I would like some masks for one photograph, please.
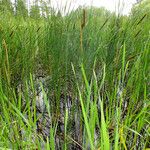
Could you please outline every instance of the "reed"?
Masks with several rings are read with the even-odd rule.
[[[149,74],[150,36],[149,32],[150,26],[150,7],[148,1],[144,0],[141,4],[134,6],[129,16],[116,15],[102,8],[86,7],[88,8],[79,8],[65,15],[48,9],[49,5],[45,8],[47,16],[45,17],[35,13],[31,16],[13,14],[3,2],[4,7],[0,7],[0,103],[0,149],[79,149],[106,150],[113,149],[117,150],[128,149],[145,149],[149,148],[149,137],[150,131],[149,110],[150,106],[149,99]],[[7,9],[6,14],[2,8]],[[66,8],[62,11],[67,11],[67,3]]]

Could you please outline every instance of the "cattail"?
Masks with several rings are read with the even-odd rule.
[[[101,27],[100,30],[105,26],[109,19],[107,18]]]
[[[146,13],[138,22],[137,25],[139,25],[144,19],[147,15]]]
[[[82,30],[85,26],[86,22],[86,12],[84,8],[83,11],[83,17],[81,23],[81,28]]]
[[[83,50],[83,28],[85,27],[86,21],[86,12],[84,8],[83,10],[83,16],[81,21],[80,34],[80,46],[82,52]]]
[[[3,41],[2,41],[5,52],[6,59],[5,57],[6,61],[5,59],[6,63],[5,70],[8,83],[9,85],[10,83],[10,70],[9,61],[8,52],[8,48],[5,40],[3,38]]]
[[[142,30],[140,30],[135,34],[134,38],[135,38],[140,34]]]
[[[13,30],[10,34],[10,37],[12,37],[14,33],[14,32]]]
[[[37,30],[37,33],[41,28],[40,26]]]

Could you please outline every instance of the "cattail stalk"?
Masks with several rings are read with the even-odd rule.
[[[81,22],[80,31],[80,47],[82,53],[83,51],[83,30],[85,26],[86,22],[86,12],[84,8],[83,10],[83,14]]]
[[[5,61],[6,63],[5,68],[6,76],[8,83],[9,86],[10,84],[10,68],[9,64],[8,51],[7,45],[5,40],[3,38],[3,47],[5,51]]]

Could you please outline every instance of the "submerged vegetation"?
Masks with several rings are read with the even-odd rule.
[[[29,14],[22,0],[18,1],[18,5],[14,8],[8,0],[2,0],[0,7],[0,108],[0,149],[63,149],[122,150],[144,150],[150,148],[150,106],[149,95],[150,45],[150,5],[149,0],[144,0],[140,3],[134,6],[130,15],[128,16],[117,15],[102,8],[96,8],[92,7],[86,8],[79,8],[64,16],[45,5],[41,8],[35,5],[31,9]]]

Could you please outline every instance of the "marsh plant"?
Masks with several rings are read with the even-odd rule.
[[[19,1],[14,7],[9,0],[1,0],[0,7],[0,149],[53,149],[114,150],[144,150],[150,148],[150,112],[149,91],[150,41],[150,5],[149,0],[144,0],[133,7],[130,15],[126,16],[109,12],[103,8],[87,7],[83,8],[81,7],[68,13],[62,14],[61,11],[56,11],[44,3],[41,6],[35,5],[31,7],[30,12],[27,11],[24,1]]]

